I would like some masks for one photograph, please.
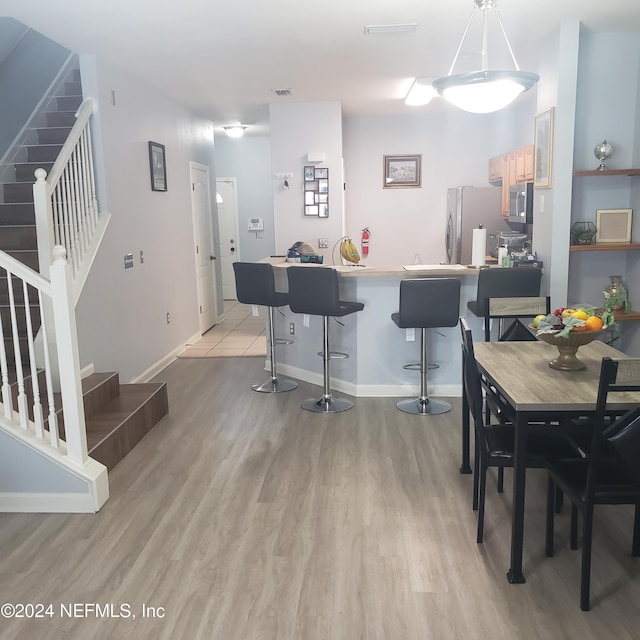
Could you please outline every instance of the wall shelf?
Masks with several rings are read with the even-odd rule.
[[[626,169],[582,170],[577,170],[573,172],[573,176],[636,176],[640,175],[640,168],[630,168]]]
[[[627,321],[636,321],[640,320],[640,312],[630,310],[632,311],[614,311],[614,318],[616,322]]]
[[[570,245],[569,249],[571,252],[578,251],[619,251],[640,250],[640,243],[599,243],[601,244],[581,245]]]

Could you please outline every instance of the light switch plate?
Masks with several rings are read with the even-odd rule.
[[[406,342],[415,341],[415,329],[413,328],[409,328],[405,329],[405,338]]]

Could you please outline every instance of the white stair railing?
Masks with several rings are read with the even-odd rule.
[[[6,287],[7,301],[0,316],[0,365],[1,387],[0,421],[3,427],[33,439],[42,447],[52,449],[64,455],[76,465],[83,467],[89,463],[83,404],[70,264],[63,246],[55,246],[49,270],[50,278],[44,277],[0,250],[0,287]],[[54,386],[56,379],[59,383],[64,421],[64,438],[60,436],[55,403]],[[52,354],[46,336],[56,334],[56,354]],[[40,343],[35,342],[38,324],[44,338]],[[37,349],[43,349],[41,362],[36,360]],[[44,313],[47,306],[53,310],[53,314]]]
[[[64,246],[71,269],[75,303],[76,303],[109,219],[109,214],[99,215],[97,198],[90,125],[91,116],[95,112],[96,104],[93,99],[87,98],[76,113],[76,121],[49,174],[42,167],[35,171],[36,182],[33,187],[40,273],[46,277],[53,246]]]

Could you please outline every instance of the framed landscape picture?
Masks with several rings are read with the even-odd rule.
[[[421,155],[384,155],[384,167],[383,188],[417,188],[421,187]]]
[[[535,116],[534,137],[534,188],[551,188],[552,172],[553,146],[553,108],[551,108]]]

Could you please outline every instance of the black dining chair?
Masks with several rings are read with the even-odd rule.
[[[489,268],[481,269],[479,274],[476,295],[476,300],[467,302],[467,308],[472,314],[484,319],[485,342],[490,340],[490,324],[486,317],[487,315],[488,299],[494,298],[540,297],[542,269],[535,267],[527,267],[525,268]]]
[[[526,296],[524,297],[494,297],[487,299],[485,310],[485,342],[490,340],[490,329],[492,320],[498,320],[498,341],[532,341],[536,340],[534,333],[522,323],[522,319],[532,319],[539,315],[550,315],[550,296]]]
[[[582,548],[580,594],[580,608],[584,611],[590,610],[590,586],[593,525],[595,505],[635,505],[631,556],[640,556],[640,404],[629,410],[612,423],[606,420],[607,402],[611,402],[611,394],[635,392],[640,392],[640,358],[620,359],[603,358],[594,420],[590,421],[591,441],[587,458],[567,460],[557,459],[547,461],[548,473],[547,518],[545,548],[546,555],[550,557],[554,555],[554,518],[553,497],[559,488],[572,503],[570,541],[570,549],[578,549],[578,512],[582,513]]]
[[[474,352],[472,333],[465,318],[460,318],[462,338],[464,391],[474,426],[475,440],[473,499],[473,508],[478,510],[477,543],[483,543],[486,482],[487,471],[491,466],[499,469],[514,467],[514,447],[515,433],[512,423],[492,424],[485,420],[485,414],[483,410],[483,393],[489,395],[494,392],[483,380],[477,365]],[[527,446],[526,467],[544,469],[548,458],[580,458],[580,452],[571,439],[557,427],[544,424],[530,425]]]

